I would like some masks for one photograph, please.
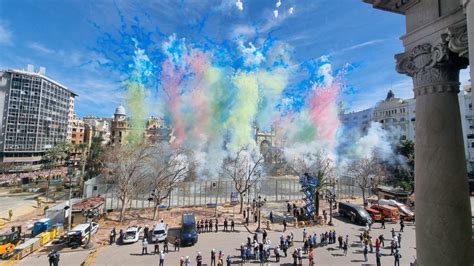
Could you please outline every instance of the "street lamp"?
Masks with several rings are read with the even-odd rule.
[[[256,232],[261,232],[261,207],[265,205],[266,202],[266,198],[263,199],[263,202],[260,195],[258,195],[258,201],[256,202],[256,206],[258,209],[258,226],[256,230]],[[255,199],[254,200],[255,202]]]

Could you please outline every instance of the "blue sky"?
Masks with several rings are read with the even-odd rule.
[[[296,63],[327,56],[336,70],[348,63],[354,67],[345,77],[346,84],[353,93],[345,94],[342,99],[349,110],[358,110],[373,106],[378,101],[384,98],[391,87],[397,96],[405,98],[412,97],[411,80],[394,72],[394,54],[404,51],[399,36],[404,35],[404,17],[374,9],[369,5],[357,0],[281,0],[278,18],[274,16],[275,0],[241,0],[244,10],[239,10],[235,4],[237,0],[159,0],[155,1],[109,0],[48,0],[44,1],[24,0],[0,0],[0,68],[25,68],[29,64],[47,67],[47,75],[65,85],[79,94],[76,104],[76,111],[81,116],[92,114],[109,118],[118,104],[123,103],[124,82],[127,77],[125,70],[132,59],[134,47],[129,37],[135,36],[139,41],[148,44],[144,47],[151,57],[160,57],[160,44],[172,34],[198,46],[216,45],[237,46],[237,39],[260,46],[266,40],[271,39],[288,43],[292,48],[292,61]],[[288,12],[293,7],[293,13]]]

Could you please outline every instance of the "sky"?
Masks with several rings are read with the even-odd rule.
[[[320,58],[327,58],[335,70],[348,69],[343,78],[345,89],[341,99],[347,111],[361,110],[373,106],[385,97],[388,90],[392,89],[397,97],[408,98],[413,96],[411,79],[395,72],[394,54],[404,51],[399,38],[405,31],[403,16],[374,9],[369,5],[357,0],[280,0],[279,8],[276,0],[159,0],[155,1],[111,0],[86,1],[82,0],[47,0],[43,1],[25,0],[0,0],[0,69],[14,68],[23,69],[29,64],[46,67],[46,74],[80,95],[76,100],[76,111],[79,116],[92,115],[103,117],[111,117],[117,105],[124,104],[128,69],[133,62],[136,49],[136,41],[152,60],[163,58],[162,46],[172,35],[198,47],[211,47],[222,46],[235,51],[232,55],[239,56],[239,52],[250,51],[238,47],[264,49],[266,43],[277,41],[288,45],[292,64],[299,64]],[[467,72],[463,72],[461,80],[467,80]]]

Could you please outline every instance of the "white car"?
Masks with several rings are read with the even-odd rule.
[[[155,226],[152,233],[152,241],[153,243],[158,242],[163,242],[167,237],[168,227],[167,223],[166,225],[163,221],[159,223],[155,225]]]
[[[126,229],[123,240],[123,243],[133,243],[138,241],[139,239],[140,234],[142,230],[142,227],[136,226],[131,226]]]

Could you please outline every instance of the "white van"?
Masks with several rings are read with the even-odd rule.
[[[99,227],[98,223],[94,222],[90,223],[89,225],[89,223],[79,224],[72,229],[68,235],[71,240],[76,241],[81,243],[79,244],[85,244],[87,241],[90,235],[97,233]]]
[[[153,230],[152,235],[152,242],[163,242],[167,237],[168,229],[168,225],[163,222],[159,222],[161,223],[156,224]]]

